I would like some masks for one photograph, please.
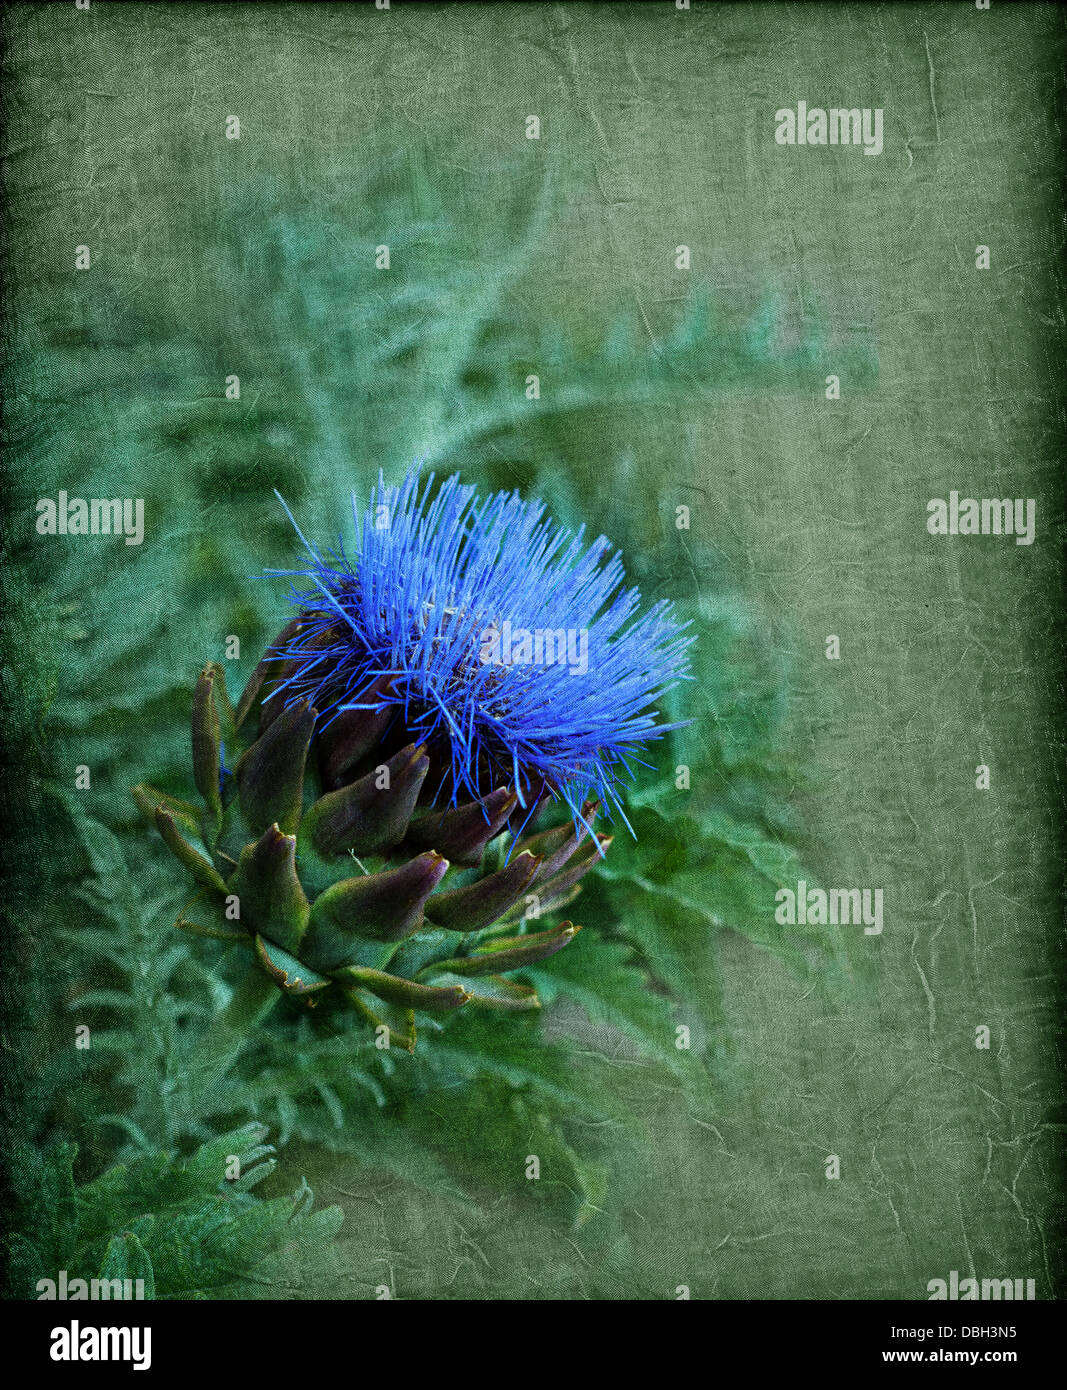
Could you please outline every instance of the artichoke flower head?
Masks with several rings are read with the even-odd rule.
[[[612,842],[593,827],[597,815],[625,817],[621,798],[641,746],[678,725],[657,723],[656,703],[688,670],[689,636],[663,601],[639,617],[640,593],[623,587],[623,567],[602,536],[590,544],[547,518],[544,505],[505,492],[481,498],[454,475],[438,486],[413,471],[399,487],[377,484],[361,522],[353,499],[359,553],[351,560],[340,545],[322,556],[302,537],[310,562],[289,575],[295,615],[267,649],[234,708],[218,662],[202,670],[192,700],[192,762],[198,805],[141,784],[132,795],[195,882],[197,892],[176,923],[185,930],[239,943],[280,992],[310,1006],[329,999],[356,1010],[391,1044],[414,1048],[416,1014],[445,1014],[464,1006],[520,1011],[540,1006],[534,989],[507,977],[571,944],[580,929],[567,920],[542,927],[579,893],[579,881]]]

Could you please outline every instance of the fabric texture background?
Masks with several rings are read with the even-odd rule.
[[[620,1231],[602,1257],[617,1297],[788,1298],[923,1298],[934,1277],[1035,1278],[1040,1299],[1062,1295],[1060,1098],[1062,750],[1062,107],[1064,13],[1053,6],[1013,5],[655,5],[106,5],[69,4],[9,8],[9,354],[29,391],[16,406],[31,436],[8,491],[16,564],[26,566],[28,602],[93,601],[88,549],[31,560],[33,503],[58,493],[145,497],[148,543],[105,560],[129,571],[129,605],[107,624],[187,633],[191,665],[209,648],[194,590],[160,589],[151,567],[172,531],[211,549],[238,535],[252,546],[278,486],[324,540],[343,494],[411,461],[379,453],[391,406],[339,398],[334,383],[363,381],[343,325],[361,312],[342,292],[297,316],[293,285],[262,250],[257,196],[302,225],[342,202],[372,164],[394,157],[438,193],[462,232],[433,253],[472,270],[521,240],[513,199],[552,172],[545,212],[506,313],[566,329],[578,346],[576,377],[617,312],[655,347],[695,283],[735,318],[770,300],[777,343],[818,337],[806,379],[735,380],[666,408],[568,425],[557,487],[597,531],[623,516],[631,551],[660,536],[663,507],[692,506],[691,543],[663,591],[700,590],[724,573],[759,606],[791,660],[792,757],[807,770],[794,798],[819,883],[884,889],[883,935],[852,933],[848,987],[815,993],[741,935],[725,932],[714,948],[725,1007],[712,1119],[697,1123],[676,1096],[645,1095],[644,1185],[619,1191]],[[352,1271],[384,1259],[412,1297],[581,1297],[591,1284],[590,1257],[549,1220],[497,1229],[488,1210],[473,1218],[474,1253],[427,1198],[391,1188],[375,1203],[347,1199],[349,1160],[309,1148],[293,1162],[328,1199],[348,1206],[341,1248]],[[883,109],[884,152],[776,145],[775,110],[798,104]],[[960,495],[1036,499],[1036,542],[927,534],[927,501]],[[245,378],[238,426],[260,469],[249,486],[226,473],[233,439],[210,425],[190,441],[188,415],[233,370]],[[119,699],[96,762],[117,805],[139,731]],[[23,630],[14,659],[66,701],[64,641]],[[301,353],[307,392],[281,400],[266,364],[280,347]],[[629,463],[624,487],[606,489],[596,455],[606,436]],[[159,680],[149,648],[127,663],[128,682],[147,699]],[[351,446],[351,478],[317,486],[319,459]],[[146,412],[171,423],[146,444],[129,423]],[[310,1296],[361,1295],[376,1279],[360,1272],[350,1289],[308,1286]],[[431,453],[446,431],[429,412],[418,444]],[[72,267],[80,243],[93,248],[92,288]],[[391,237],[361,227],[361,255]],[[333,269],[341,286],[351,248],[337,244]],[[824,378],[838,372],[842,398],[826,400]],[[540,141],[524,137],[529,114],[541,117]],[[841,660],[825,658],[827,635],[840,637]],[[223,138],[230,115],[240,116],[241,140]],[[691,248],[692,270],[674,268],[681,244]],[[990,767],[990,790],[975,789],[977,765]]]

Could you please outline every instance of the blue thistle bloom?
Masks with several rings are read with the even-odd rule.
[[[414,469],[399,486],[387,486],[381,474],[361,521],[354,495],[353,516],[361,547],[353,560],[339,547],[320,555],[292,521],[311,558],[304,570],[270,572],[308,581],[291,594],[301,619],[300,631],[270,649],[289,672],[277,689],[287,708],[306,697],[317,711],[320,732],[344,711],[396,711],[392,722],[401,737],[426,744],[439,775],[432,790],[434,806],[481,799],[495,788],[510,784],[531,816],[546,795],[565,801],[578,825],[589,797],[625,818],[621,797],[641,747],[682,723],[656,723],[657,703],[679,680],[690,678],[687,650],[693,639],[663,600],[638,617],[641,596],[636,588],[625,588],[621,559],[603,536],[587,544],[584,525],[574,534],[551,520],[543,503],[502,492],[483,498],[453,474],[431,498],[434,474],[421,483]]]

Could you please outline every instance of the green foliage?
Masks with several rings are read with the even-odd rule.
[[[674,1033],[671,1004],[667,996],[651,988],[647,973],[640,968],[639,958],[626,944],[589,935],[581,941],[582,949],[574,960],[553,959],[540,968],[528,972],[544,1004],[550,1007],[558,998],[567,997],[581,1006],[592,1023],[605,1025],[631,1039],[646,1053],[672,1062],[671,1050]]]
[[[337,1206],[313,1211],[313,1193],[303,1182],[294,1194],[265,1200],[252,1191],[275,1168],[274,1148],[262,1142],[267,1132],[262,1125],[250,1124],[212,1140],[183,1161],[165,1153],[149,1154],[110,1169],[93,1181],[76,1186],[74,1175],[77,1146],[60,1142],[43,1153],[22,1153],[27,1188],[33,1196],[30,1220],[9,1243],[12,1289],[16,1297],[36,1298],[39,1279],[58,1281],[65,1270],[68,1289],[74,1280],[142,1280],[144,1298],[203,1299],[273,1297],[299,1286],[303,1262],[310,1259],[320,1271],[325,1249],[339,1231],[343,1215]],[[227,1170],[241,1175],[227,1180]]]
[[[58,927],[55,935],[75,965],[58,1031],[63,1043],[54,1050],[44,1088],[59,1097],[59,1118],[66,1128],[89,1135],[88,1152],[103,1159],[127,1145],[141,1152],[157,1147],[171,1148],[184,1138],[204,1139],[212,1132],[184,1109],[184,1062],[192,1038],[207,1029],[226,998],[226,986],[170,927],[183,894],[164,864],[128,857],[119,838],[103,824],[85,815],[75,797],[62,795],[86,868],[69,894],[79,905],[77,923]],[[88,1027],[88,1047],[74,1046],[75,1027]]]
[[[132,873],[117,836],[81,814],[74,802],[74,825],[91,869],[79,894],[92,916],[63,937],[84,962],[83,974],[95,987],[76,989],[67,1011],[90,1029],[91,1046],[84,1050],[68,1046],[57,1051],[45,1087],[68,1097],[61,1116],[68,1127],[95,1136],[94,1152],[132,1154],[130,1173],[159,1176],[143,1159],[161,1144],[170,1152],[213,1133],[227,1118],[254,1115],[267,1121],[283,1143],[296,1139],[349,1153],[368,1171],[384,1171],[422,1188],[453,1193],[461,1204],[518,1163],[537,1134],[536,1152],[570,1177],[529,1185],[527,1193],[581,1225],[595,1207],[606,1177],[606,1166],[569,1138],[563,1121],[579,1116],[640,1124],[597,1080],[574,1066],[570,1047],[546,1040],[535,1020],[461,1016],[432,1028],[416,1056],[378,1051],[359,1022],[343,1011],[314,1016],[284,1005],[258,1032],[234,1038],[236,1061],[224,1087],[200,1094],[190,1087],[191,1063],[205,1036],[217,1033],[221,1009],[231,994],[228,963],[208,965],[214,945],[168,933],[174,901],[165,893],[142,900],[139,891],[165,869]],[[550,996],[578,993],[593,1017],[631,1017],[645,1044],[665,1053],[671,1035],[664,1002],[647,993],[639,971],[623,966],[621,948],[597,944],[591,932],[590,968],[611,964],[598,995],[596,977],[545,978]],[[125,1180],[125,1170],[115,1170],[109,1186]],[[482,1136],[474,1163],[471,1134]]]
[[[191,296],[175,307],[160,289],[182,295],[180,275],[124,282],[120,308],[106,275],[85,286],[80,329],[45,342],[49,378],[71,383],[57,428],[31,445],[41,493],[53,483],[81,496],[148,495],[145,547],[55,546],[36,581],[52,600],[41,614],[41,649],[62,652],[61,672],[38,716],[60,767],[91,766],[92,794],[62,797],[74,833],[66,902],[45,926],[70,954],[51,1001],[58,1015],[42,1081],[54,1130],[77,1134],[91,1168],[121,1157],[132,1185],[156,1151],[173,1154],[253,1115],[289,1141],[347,1152],[361,1173],[384,1172],[465,1205],[515,1177],[527,1152],[546,1159],[550,1180],[522,1184],[524,1197],[580,1226],[601,1208],[610,1171],[645,1122],[613,1083],[619,1067],[702,1104],[722,1026],[714,940],[730,928],[802,971],[828,962],[830,944],[773,926],[774,888],[798,877],[784,688],[773,632],[725,587],[717,563],[673,527],[674,496],[635,506],[640,481],[629,439],[653,409],[664,419],[735,389],[790,390],[809,379],[821,338],[814,320],[792,323],[777,296],[724,306],[699,289],[669,322],[626,313],[591,327],[558,306],[550,331],[521,307],[553,203],[552,183],[517,197],[508,228],[486,232],[445,205],[417,152],[342,190],[311,163],[303,176],[325,193],[313,214],[294,213],[288,188],[245,186],[219,214]],[[379,1052],[347,1018],[304,1016],[283,1005],[238,1048],[226,1086],[197,1095],[189,1085],[191,1060],[230,998],[238,975],[214,944],[170,932],[182,890],[164,852],[136,819],[127,789],[140,781],[179,792],[186,786],[188,698],[197,671],[238,634],[242,660],[224,663],[235,691],[286,614],[283,587],[256,576],[291,565],[296,543],[271,490],[283,492],[308,534],[327,542],[347,526],[350,492],[364,495],[379,466],[396,478],[415,456],[486,486],[521,486],[575,525],[584,520],[612,535],[649,599],[672,595],[697,630],[695,681],[672,695],[672,715],[694,723],[653,747],[630,813],[636,841],[623,825],[571,914],[587,928],[574,946],[528,974],[545,1001],[545,1019],[466,1017],[426,1024],[416,1057]],[[243,1206],[231,1190],[174,1206],[91,1250],[96,1269],[135,1267],[163,1249],[189,1291],[229,1289],[282,1208]],[[203,1278],[179,1255],[180,1231],[220,1264]],[[522,386],[534,370],[554,389],[531,402]],[[857,382],[874,369],[862,352],[844,344]],[[70,1046],[73,1021],[91,1026],[90,1050]],[[389,243],[393,269],[375,271],[373,246]],[[224,376],[241,373],[241,401],[225,399]],[[688,764],[692,790],[676,790],[673,768]],[[676,1047],[678,1025],[691,1030],[691,1048]],[[212,1225],[223,1209],[242,1218]]]
[[[776,891],[805,877],[802,859],[803,835],[791,808],[803,775],[783,754],[789,739],[789,711],[782,695],[788,684],[784,661],[758,631],[757,615],[738,600],[720,595],[695,609],[699,640],[693,650],[693,681],[675,704],[693,723],[670,739],[672,754],[659,778],[649,778],[631,795],[627,813],[635,835],[617,834],[609,859],[588,881],[587,896],[601,919],[613,923],[618,936],[634,945],[655,978],[689,1011],[683,1021],[714,1030],[721,1018],[721,1004],[713,950],[716,936],[725,929],[738,932],[798,974],[824,987],[846,966],[839,937],[822,927],[781,927],[772,913]],[[678,790],[677,767],[688,769],[689,788]]]
[[[276,487],[296,509],[307,533],[329,542],[347,525],[352,491],[364,496],[379,467],[395,478],[417,457],[439,470],[461,469],[470,481],[537,491],[568,521],[605,525],[639,577],[661,579],[677,597],[688,591],[691,559],[679,566],[680,532],[650,536],[639,511],[618,504],[639,487],[628,437],[652,412],[664,419],[735,389],[784,390],[808,385],[821,334],[812,321],[793,323],[776,292],[755,303],[720,306],[699,286],[671,320],[652,326],[624,311],[598,325],[544,326],[515,308],[553,207],[552,183],[521,193],[491,239],[445,204],[416,150],[368,175],[365,186],[339,192],[326,170],[304,175],[330,194],[310,216],[293,214],[289,189],[269,184],[239,190],[222,210],[187,313],[178,317],[157,276],[131,282],[118,310],[110,276],[86,284],[79,333],[47,344],[50,377],[72,383],[57,427],[35,443],[35,488],[54,484],[81,496],[147,495],[145,547],[55,546],[48,557],[59,569],[39,577],[55,600],[47,621],[63,651],[63,696],[50,709],[50,731],[94,768],[111,767],[94,790],[94,810],[112,825],[131,821],[125,788],[134,780],[177,787],[184,746],[181,714],[188,684],[205,659],[222,658],[226,635],[240,635],[244,674],[285,613],[283,586],[258,579],[268,567],[290,565],[296,542],[272,492]],[[859,381],[874,370],[861,349],[846,343],[838,351]],[[523,383],[534,366],[546,387],[539,400],[527,400]],[[381,240],[392,248],[391,270],[376,271],[372,248]],[[241,375],[241,399],[226,400],[224,381],[231,371]],[[579,438],[595,451],[576,468]]]

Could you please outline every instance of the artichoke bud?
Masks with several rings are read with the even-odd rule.
[[[154,813],[155,826],[166,845],[201,886],[223,894],[227,891],[225,883],[212,862],[203,855],[181,834],[173,817],[163,806],[157,806]]]
[[[603,536],[590,544],[545,518],[543,505],[503,492],[481,499],[458,479],[420,479],[417,468],[396,488],[379,479],[361,523],[360,552],[322,555],[300,534],[310,558],[300,573],[309,582],[294,598],[297,613],[266,650],[233,710],[220,664],[205,665],[193,690],[191,729],[193,802],[143,785],[132,792],[137,806],[193,880],[197,893],[177,924],[189,931],[243,944],[252,962],[293,1002],[350,1008],[392,1046],[414,1048],[418,1013],[444,1015],[466,1006],[519,1012],[540,1006],[531,985],[508,977],[571,945],[579,929],[568,921],[533,933],[515,924],[532,894],[541,913],[568,904],[611,841],[591,828],[600,806],[616,811],[639,749],[683,724],[657,722],[656,701],[690,674],[687,650],[694,638],[662,600],[638,618],[639,592],[621,587],[624,573]],[[553,806],[568,807],[565,825],[539,824]]]
[[[351,778],[345,776],[381,743],[395,716],[394,708],[385,702],[378,703],[389,688],[388,678],[379,678],[363,696],[361,709],[348,709],[338,714],[318,735],[320,761],[324,786],[335,790]]]
[[[296,871],[295,855],[296,837],[283,835],[276,823],[270,826],[256,843],[247,845],[241,852],[237,866],[227,886],[227,894],[235,896],[240,906],[241,916],[255,923],[260,934],[289,951],[298,950],[308,924],[311,910]]]
[[[461,984],[427,985],[370,968],[347,967],[338,972],[339,978],[350,981],[354,985],[368,990],[379,998],[403,1008],[433,1013],[450,1012],[467,1003],[472,995]]]
[[[581,928],[565,922],[544,932],[494,940],[486,949],[477,950],[470,955],[445,961],[438,966],[426,967],[431,974],[435,969],[460,976],[493,974],[535,964],[546,959],[570,943]]]
[[[309,958],[338,955],[331,965],[336,966],[355,963],[344,957],[350,954],[353,943],[365,938],[378,942],[400,942],[419,931],[423,925],[425,903],[448,871],[449,862],[433,850],[395,868],[364,876],[345,879],[326,889],[316,900],[312,916],[312,940],[309,944]]]
[[[581,829],[576,829],[575,824],[570,822],[525,838],[520,841],[518,848],[539,857],[541,861],[538,877],[542,881],[554,875],[572,856],[588,833],[585,826],[592,823],[598,808],[596,801],[586,801],[581,810]]]
[[[539,876],[536,887],[544,907],[570,891],[597,861],[605,855],[614,837],[598,834],[594,838],[581,844],[558,872],[548,879]]]
[[[423,748],[409,745],[391,758],[349,785],[322,796],[304,818],[300,840],[311,845],[321,857],[328,859],[347,854],[379,854],[391,849],[403,838],[429,767],[429,760]]]
[[[285,664],[276,654],[273,647],[268,649],[257,665],[245,688],[236,710],[235,727],[240,730],[250,712],[259,706],[265,685],[275,688]],[[293,620],[282,629],[275,646],[280,647],[299,634],[303,626],[299,618]]]
[[[280,714],[242,756],[235,770],[241,805],[248,827],[257,834],[275,822],[285,834],[294,833],[300,822],[305,764],[316,716],[305,699]]]
[[[185,839],[197,838],[201,833],[201,810],[194,805],[144,784],[139,784],[132,789],[131,794],[139,811],[148,821],[153,822],[157,808],[165,811],[171,816],[176,828]]]
[[[360,703],[368,708],[341,710],[320,734],[316,707],[304,696],[283,697],[292,666],[275,655],[287,640],[301,641],[302,623],[290,623],[256,668],[235,711],[230,706],[221,667],[206,665],[194,687],[191,710],[193,777],[201,806],[145,785],[132,789],[135,803],[194,881],[198,892],[176,924],[188,932],[246,945],[251,958],[292,1002],[309,1006],[330,998],[388,1033],[390,1045],[415,1048],[415,1014],[445,1015],[468,1005],[510,1012],[540,1007],[533,988],[504,978],[505,972],[534,964],[571,942],[577,930],[568,923],[546,932],[484,942],[486,930],[520,909],[549,867],[549,888],[562,882],[579,850],[582,858],[569,877],[579,879],[597,856],[572,824],[530,834],[550,796],[528,797],[508,785],[440,807],[427,797],[428,780],[442,781],[442,768],[423,742],[397,745],[395,708],[384,712],[374,704],[387,685],[379,680]],[[225,764],[236,739],[245,745],[231,774]]]
[[[517,855],[503,868],[472,883],[439,893],[426,905],[427,916],[436,926],[470,932],[488,927],[519,900],[534,879],[542,861],[526,851]]]
[[[430,813],[411,824],[406,835],[407,843],[417,848],[437,847],[454,862],[467,867],[480,864],[487,844],[504,828],[518,804],[518,795],[507,788],[499,788],[481,800],[441,813]]]
[[[317,994],[331,985],[330,979],[312,970],[293,955],[258,935],[254,939],[256,959],[263,970],[287,994],[307,1003],[315,1003]]]
[[[209,665],[201,675],[194,692],[192,722],[192,757],[194,781],[213,821],[217,822],[221,816],[220,760],[221,738],[221,727],[214,696],[214,670]]]

